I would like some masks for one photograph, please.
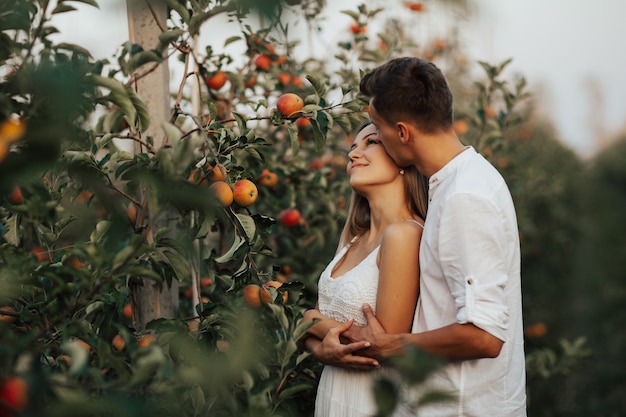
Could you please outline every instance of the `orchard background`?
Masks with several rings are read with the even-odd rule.
[[[523,78],[507,76],[507,63],[472,61],[464,53],[461,33],[453,24],[447,36],[412,30],[403,20],[378,21],[378,11],[365,5],[343,12],[350,24],[325,59],[301,58],[290,28],[303,24],[316,37],[324,0],[196,0],[128,1],[132,36],[109,60],[96,60],[80,45],[54,41],[53,15],[76,12],[77,2],[99,7],[95,0],[14,0],[0,5],[0,415],[49,416],[311,416],[320,364],[297,347],[297,338],[306,329],[297,323],[304,310],[315,305],[317,277],[334,253],[344,218],[349,189],[345,173],[347,144],[354,129],[367,119],[366,102],[357,93],[361,74],[394,56],[417,55],[431,59],[445,71],[455,95],[455,128],[465,143],[473,145],[502,172],[512,191],[518,213],[522,247],[523,290],[530,416],[614,416],[626,413],[625,372],[620,365],[624,349],[623,276],[626,243],[621,229],[626,211],[625,139],[589,160],[581,160],[558,140],[546,119],[537,114]],[[437,361],[412,352],[397,361],[408,383],[418,384]],[[463,1],[397,2],[405,20],[436,12],[439,4],[463,10]],[[239,34],[219,43],[201,41],[219,18],[238,28]],[[304,107],[291,115],[277,110],[278,98],[290,92],[302,98]],[[382,380],[376,389],[383,416],[395,397],[393,387]],[[181,68],[179,79],[170,79],[173,67]],[[373,21],[385,29],[371,34]]]

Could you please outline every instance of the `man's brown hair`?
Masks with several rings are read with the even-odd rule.
[[[453,125],[453,97],[443,73],[432,62],[416,57],[404,57],[391,60],[364,75],[360,83],[361,93],[371,98],[377,113],[391,125],[402,118],[412,119],[423,133],[435,133],[443,130],[447,130]]]

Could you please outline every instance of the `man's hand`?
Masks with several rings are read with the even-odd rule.
[[[346,330],[342,335],[345,341],[352,344],[364,341],[370,341],[370,346],[357,352],[356,355],[374,358],[381,360],[390,356],[401,353],[403,350],[404,346],[400,335],[387,334],[385,330],[375,316],[371,307],[369,304],[363,304],[363,311],[368,324],[364,327],[359,327],[355,326]]]
[[[367,323],[365,327],[357,326],[353,326],[345,331],[342,335],[346,341],[351,343],[363,341],[372,341],[377,335],[386,333],[382,326],[375,316],[371,307],[369,304],[364,304],[362,309],[366,319]]]
[[[379,366],[378,361],[369,357],[353,355],[353,353],[369,347],[370,343],[366,341],[358,341],[344,345],[340,341],[340,335],[351,328],[354,320],[352,320],[330,329],[322,341],[316,340],[315,344],[312,348],[312,353],[318,360],[326,365],[329,365],[357,370],[370,370]]]

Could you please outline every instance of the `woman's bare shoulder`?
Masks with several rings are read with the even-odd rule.
[[[399,245],[418,242],[421,238],[424,223],[417,219],[417,222],[411,221],[404,221],[390,224],[384,231],[382,243],[384,244]]]

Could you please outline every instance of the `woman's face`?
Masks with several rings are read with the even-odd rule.
[[[349,161],[347,165],[347,172],[350,178],[350,184],[357,191],[367,186],[384,184],[396,180],[400,175],[400,169],[394,162],[386,151],[380,139],[378,129],[372,123],[361,130],[355,138],[348,153]]]

